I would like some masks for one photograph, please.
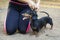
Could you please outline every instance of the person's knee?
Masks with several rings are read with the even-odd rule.
[[[20,30],[19,29],[19,33],[24,34],[26,34],[26,31]]]
[[[21,26],[19,27],[18,28],[19,33],[24,34],[26,34],[26,29]]]
[[[12,31],[14,30],[10,31],[8,29],[7,34],[8,35],[12,35],[17,31]]]

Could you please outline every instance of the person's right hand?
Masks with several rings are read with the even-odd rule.
[[[32,9],[36,8],[35,7],[35,5],[28,4],[30,5],[28,6]]]
[[[38,11],[39,9],[39,5],[29,5],[32,10],[34,10]]]

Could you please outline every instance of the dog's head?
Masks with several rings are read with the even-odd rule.
[[[22,14],[23,16],[33,20],[37,19],[37,12],[34,10],[27,10],[26,12]]]

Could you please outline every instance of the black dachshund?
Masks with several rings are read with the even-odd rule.
[[[51,26],[51,30],[53,26],[53,22],[51,17],[49,17],[49,15],[47,12],[41,11],[39,12],[47,14],[48,16],[46,16],[39,19],[36,17],[38,17],[36,11],[34,9],[34,11],[23,14],[23,16],[29,16],[30,21],[31,23],[31,27],[33,31],[34,34],[36,34],[44,27],[45,27],[45,29],[48,22]],[[30,13],[30,14],[29,15],[29,13]]]

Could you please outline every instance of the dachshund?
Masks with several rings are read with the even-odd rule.
[[[53,27],[53,22],[51,16],[50,18],[48,13],[44,11],[39,11],[42,13],[44,13],[48,15],[48,16],[43,17],[39,19],[37,18],[38,16],[35,10],[34,11],[23,14],[21,15],[26,16],[30,19],[30,24],[33,31],[33,34],[38,34],[38,33],[44,26],[46,29],[46,25],[49,24],[51,25],[51,30]]]

